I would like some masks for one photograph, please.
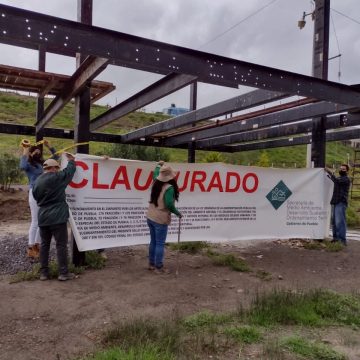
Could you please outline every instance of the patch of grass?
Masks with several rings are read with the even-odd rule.
[[[284,340],[283,347],[290,351],[294,353],[302,356],[306,359],[313,360],[345,360],[348,358],[344,355],[332,349],[328,346],[324,344],[310,341],[304,338],[295,336]]]
[[[270,281],[272,278],[272,277],[271,273],[268,272],[264,270],[258,270],[255,275],[257,277],[261,279],[262,280],[266,281]]]
[[[169,248],[172,250],[178,250],[182,252],[191,253],[189,254],[194,254],[198,253],[203,249],[209,248],[210,245],[208,243],[200,241],[196,242],[197,241],[193,241],[189,242],[171,243],[169,243]]]
[[[340,242],[322,241],[324,242],[315,241],[311,241],[309,242],[304,242],[304,243],[303,247],[308,250],[323,250],[331,252],[336,252],[340,251],[344,249],[344,247]]]
[[[360,297],[357,295],[345,295],[323,290],[313,290],[305,294],[280,291],[275,291],[269,294],[256,297],[251,308],[247,313],[243,314],[250,323],[266,326],[270,326],[278,324],[285,325],[299,325],[312,326],[335,325],[351,325],[360,326]]]
[[[174,355],[154,345],[150,344],[145,344],[143,347],[142,345],[131,347],[126,350],[122,349],[119,347],[115,347],[105,350],[100,351],[92,355],[79,359],[82,360],[144,360],[175,360]]]
[[[101,269],[105,267],[106,260],[102,255],[102,254],[96,251],[87,251],[85,254],[85,261],[86,267],[93,269]]]
[[[24,281],[29,281],[38,280],[40,276],[40,264],[36,263],[38,264],[33,265],[32,269],[29,271],[21,271],[12,276],[10,280],[10,283],[16,283]],[[57,278],[59,274],[58,271],[58,265],[56,261],[51,261],[49,264],[49,275],[50,279],[52,279]],[[69,272],[70,272],[78,275],[84,272],[85,268],[83,267],[76,267],[72,264],[70,262],[68,266]]]
[[[38,263],[33,265],[32,269],[29,271],[21,271],[13,275],[10,279],[10,283],[16,283],[24,281],[29,281],[38,280],[40,276],[40,264]],[[85,260],[86,264],[86,268],[96,269],[100,269],[104,268],[106,261],[101,255],[101,254],[95,251],[87,251]],[[57,278],[59,274],[58,269],[58,265],[56,261],[49,261],[49,275],[50,279]],[[75,267],[69,259],[68,266],[69,272],[79,275],[85,271],[85,267]]]
[[[209,311],[205,311],[180,319],[163,320],[151,319],[137,319],[117,324],[105,333],[102,345],[107,348],[81,360],[89,360],[142,359],[147,360],[160,359],[203,359],[211,357],[225,358],[239,351],[239,346],[242,353],[247,354],[253,350],[255,344],[257,349],[262,346],[262,353],[256,358],[270,360],[288,359],[341,360],[345,359],[344,355],[336,352],[322,343],[304,339],[299,336],[294,336],[280,341],[280,332],[293,333],[295,325],[303,326],[326,325],[354,325],[360,321],[360,297],[356,295],[337,294],[328,291],[318,290],[305,293],[274,292],[268,295],[258,296],[248,310],[243,310],[238,313],[213,313]],[[272,326],[271,332],[266,333],[253,323],[261,323]],[[304,332],[309,333],[309,327]]]
[[[257,328],[248,326],[244,326],[240,327],[232,327],[224,329],[224,334],[234,339],[238,342],[248,344],[256,343],[260,341],[262,339],[262,335],[261,333]]]
[[[167,353],[174,353],[179,349],[180,331],[180,327],[177,321],[166,321],[147,319],[136,319],[126,323],[119,323],[112,329],[106,332],[104,338],[104,342],[108,345],[112,345],[119,346],[126,350],[147,345],[151,345],[162,349]]]
[[[232,315],[228,314],[218,314],[207,311],[204,311],[199,313],[186,317],[183,321],[184,326],[189,329],[196,329],[214,326],[215,325],[220,325],[228,323],[232,321]]]
[[[236,258],[234,255],[230,254],[224,254],[218,253],[210,249],[207,252],[207,256],[212,260],[215,265],[222,266],[226,266],[235,271],[244,272],[249,272],[250,270],[249,266],[248,266],[244,260]]]
[[[124,350],[147,346],[152,346],[159,349],[163,349],[166,355],[172,355],[177,359],[198,359],[203,358],[202,354],[212,354],[221,351],[226,347],[223,344],[224,337],[219,336],[218,327],[226,321],[228,321],[228,315],[204,314],[189,317],[181,321],[174,320],[170,321],[153,320],[145,319],[136,319],[124,324],[119,324],[105,334],[104,340],[104,344],[111,347],[117,346]]]
[[[337,252],[342,250],[346,247],[340,242],[336,242],[332,243],[333,242],[326,241],[325,243],[325,247],[326,251],[333,252]]]
[[[39,279],[40,273],[40,264],[35,264],[30,271],[20,271],[10,277],[10,283],[16,283],[24,281],[30,281]]]

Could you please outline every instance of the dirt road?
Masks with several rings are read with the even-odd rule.
[[[344,292],[358,290],[360,286],[360,241],[350,241],[349,246],[343,251],[336,253],[292,247],[287,243],[266,242],[244,247],[244,244],[218,245],[217,251],[230,252],[245,259],[253,271],[246,273],[239,273],[224,267],[216,267],[206,255],[198,255],[180,254],[180,273],[176,279],[174,272],[176,265],[176,253],[167,249],[166,261],[173,273],[169,275],[155,275],[147,269],[146,246],[139,246],[108,251],[108,261],[104,270],[88,270],[77,279],[64,283],[53,280],[44,282],[36,281],[9,284],[9,276],[1,276],[0,284],[0,360],[33,360],[69,359],[85,351],[89,351],[95,347],[102,331],[117,321],[134,317],[166,317],[176,313],[181,315],[193,313],[205,309],[216,311],[229,311],[234,309],[240,304],[247,305],[257,292],[264,292],[274,288],[296,289],[313,288],[326,288]],[[1,236],[12,236],[16,238],[26,231],[25,224],[19,227],[14,223],[0,224]],[[272,280],[266,281],[260,277],[261,272],[270,274]]]

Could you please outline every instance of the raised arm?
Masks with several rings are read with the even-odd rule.
[[[179,217],[182,217],[181,213],[178,210],[175,206],[175,202],[174,198],[175,198],[174,190],[173,186],[171,186],[165,191],[164,198],[164,202],[169,211]]]
[[[71,181],[76,171],[75,157],[71,154],[69,153],[65,153],[66,156],[68,160],[68,164],[67,165],[64,169],[57,173],[65,184],[69,184]]]
[[[30,166],[28,161],[29,151],[29,147],[23,147],[23,152],[21,157],[20,158],[20,169],[24,170],[25,172]]]
[[[58,160],[59,159],[59,155],[56,154],[56,150],[55,148],[50,146],[50,142],[48,140],[44,140],[44,144],[48,149],[52,155],[51,158],[56,159],[54,160]]]
[[[157,180],[156,179],[159,175],[161,166],[164,164],[164,161],[160,160],[157,164],[154,170],[153,175],[153,180]]]

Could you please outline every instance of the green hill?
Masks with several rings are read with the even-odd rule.
[[[196,162],[224,162],[242,165],[248,165],[282,167],[306,167],[306,145],[281,148],[243,152],[232,154],[200,151],[196,151]],[[105,154],[115,157],[149,160],[157,160],[162,159],[173,162],[187,162],[187,150],[175,149],[159,149],[139,146],[124,145],[90,142],[90,154],[101,155]],[[36,98],[7,92],[0,92],[0,122],[12,124],[33,125],[35,121],[36,105]],[[124,133],[166,119],[167,116],[159,113],[153,114],[137,111],[120,119],[105,127],[100,131],[116,134]],[[329,168],[348,161],[348,158],[353,159],[354,149],[344,142],[327,143],[326,163]],[[8,154],[11,155],[13,167],[17,169],[17,157],[22,153],[19,145],[24,136],[0,134],[0,159]],[[69,103],[55,118],[51,123],[51,128],[74,129],[74,103]],[[349,226],[360,226],[358,212],[360,201],[351,201],[347,214]],[[49,139],[56,149],[62,149],[74,143],[70,140],[58,139]],[[91,109],[91,119],[108,110],[106,106],[93,105]],[[26,181],[21,172],[16,181],[26,183]],[[52,101],[47,99],[46,106]],[[30,142],[35,140],[29,137]]]
[[[234,154],[220,154],[202,151],[197,151],[196,156],[196,162],[213,161],[221,161],[244,165],[253,165],[283,167],[304,167],[306,163],[306,146],[295,146],[290,147],[257,151],[242,152]],[[32,96],[27,96],[6,92],[0,92],[0,123],[7,123],[29,125],[33,125],[35,121],[36,105],[36,98]],[[134,130],[168,118],[167,116],[160,113],[155,114],[137,111],[123,117],[100,130],[107,133],[119,134]],[[349,146],[341,142],[327,143],[327,149],[326,162],[329,167],[343,162],[347,162],[348,156],[353,159],[353,149]],[[51,127],[66,129],[73,129],[74,123],[74,104],[70,103],[51,121]],[[0,154],[9,153],[16,155],[19,153],[19,144],[23,136],[19,136],[0,134]],[[91,142],[89,151],[93,154],[112,154],[112,144]],[[169,161],[180,162],[187,162],[187,150],[166,149]],[[63,148],[72,144],[72,140],[56,139],[50,139],[53,145],[58,149]],[[108,110],[107,106],[94,105],[91,108],[91,119]],[[46,106],[50,103],[51,99],[46,99]]]

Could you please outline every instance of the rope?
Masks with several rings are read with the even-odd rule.
[[[90,143],[88,142],[84,142],[82,143],[76,143],[70,146],[64,148],[54,153],[54,155],[59,155],[66,151],[67,150],[80,145],[86,145]]]

